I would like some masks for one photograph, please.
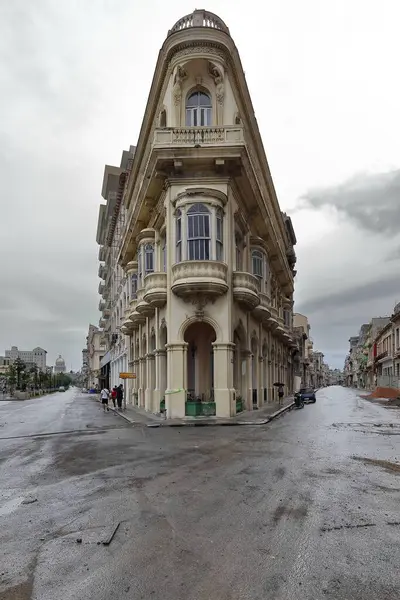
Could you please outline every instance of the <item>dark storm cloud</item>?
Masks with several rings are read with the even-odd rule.
[[[385,278],[381,278],[365,283],[352,285],[338,292],[316,296],[311,299],[299,304],[298,311],[304,314],[314,314],[320,311],[325,312],[333,309],[346,311],[348,307],[363,301],[369,301],[373,306],[373,302],[384,297],[389,301],[393,298],[400,295],[400,280],[396,277],[389,276]]]
[[[324,207],[334,207],[342,217],[351,219],[357,226],[367,231],[375,233],[398,235],[400,228],[400,170],[395,170],[387,173],[360,175],[352,178],[339,185],[326,188],[311,190],[302,198],[298,208],[310,208],[320,209]]]

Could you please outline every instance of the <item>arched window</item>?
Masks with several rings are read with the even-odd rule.
[[[223,213],[222,209],[217,209],[216,216],[216,259],[222,262],[223,258]]]
[[[196,203],[188,210],[187,215],[188,218],[187,223],[188,237],[187,235],[188,247],[188,260],[210,260],[210,213],[207,207],[202,204]]]
[[[182,214],[179,208],[176,212],[176,261],[179,262],[182,260]]]
[[[154,246],[151,244],[146,244],[144,250],[144,256],[145,260],[144,269],[145,275],[149,274],[154,272]]]
[[[186,104],[186,126],[196,127],[197,126],[210,126],[212,118],[212,105],[210,96],[204,92],[196,91],[189,95]]]
[[[253,250],[251,255],[252,257],[252,273],[259,279],[260,283],[260,285],[263,277],[263,256],[262,252],[257,250]]]

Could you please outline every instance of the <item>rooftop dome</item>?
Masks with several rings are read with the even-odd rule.
[[[65,364],[65,362],[61,355],[58,355],[60,356],[56,359],[55,364],[55,365],[60,366],[64,366]]]
[[[181,18],[175,24],[168,32],[168,36],[185,29],[196,27],[204,27],[217,29],[223,31],[229,35],[230,34],[229,29],[222,19],[216,15],[203,9],[196,10],[192,13]]]

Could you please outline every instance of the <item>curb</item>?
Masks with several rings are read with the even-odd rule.
[[[168,421],[163,422],[145,423],[139,421],[135,421],[125,414],[111,407],[110,408],[113,412],[128,422],[133,425],[145,426],[149,428],[172,427],[170,428],[191,427],[212,427],[235,426],[260,426],[265,425],[289,411],[294,407],[295,403],[294,402],[280,409],[266,418],[266,419],[254,421],[228,421],[224,422],[210,421],[195,421],[172,423],[168,423]]]

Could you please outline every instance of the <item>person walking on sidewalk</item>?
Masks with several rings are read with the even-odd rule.
[[[278,388],[278,392],[279,406],[282,406],[283,404],[284,393],[284,389],[282,385],[281,384]]]
[[[105,386],[101,391],[101,400],[103,407],[104,412],[109,411],[108,402],[110,393],[108,389]]]
[[[114,408],[116,408],[117,392],[117,388],[115,385],[113,389],[112,388],[111,396]]]
[[[117,398],[118,410],[122,410],[123,392],[123,386],[121,383],[116,390],[117,396]]]

